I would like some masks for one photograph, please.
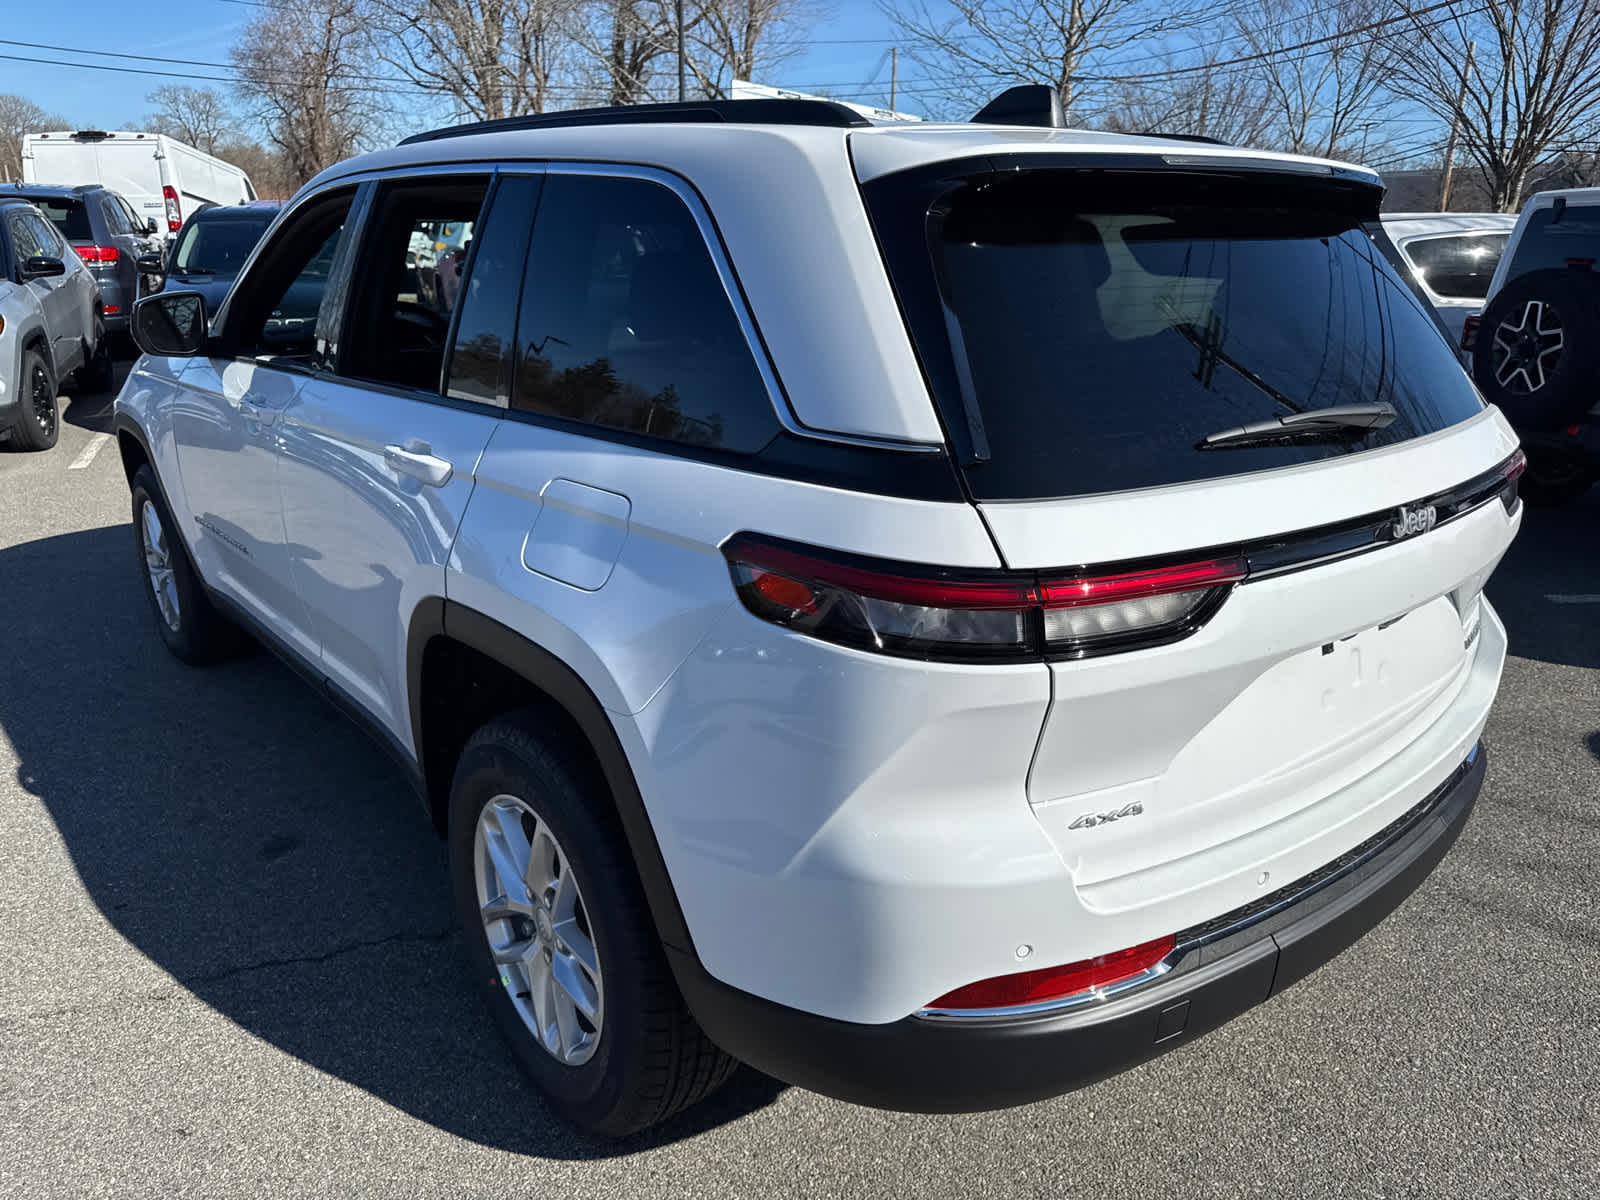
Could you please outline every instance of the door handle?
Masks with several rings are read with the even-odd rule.
[[[241,417],[247,421],[266,426],[271,425],[276,419],[278,415],[277,409],[264,409],[250,402],[241,400],[238,407]]]
[[[453,475],[453,464],[432,454],[431,445],[419,439],[409,439],[402,445],[388,445],[384,447],[384,461],[395,472],[417,479],[428,486],[440,487],[447,483]]]

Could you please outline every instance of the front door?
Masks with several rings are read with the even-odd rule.
[[[58,385],[63,376],[81,363],[81,340],[87,333],[82,321],[75,319],[82,297],[79,284],[70,268],[64,275],[36,277],[23,285],[39,304],[51,349]],[[33,210],[12,209],[7,218],[18,267],[34,256],[62,259],[71,267],[70,254],[45,217]]]
[[[220,342],[229,352],[218,357],[190,359],[181,370],[182,399],[172,406],[172,426],[180,470],[193,525],[185,532],[205,578],[313,662],[319,650],[296,591],[285,536],[277,479],[284,414],[298,393],[322,370],[316,335],[319,312],[354,193],[309,202],[283,225],[255,270],[239,280]]]
[[[492,180],[480,175],[395,182],[375,188],[358,257],[362,267],[343,317],[336,373],[307,380],[281,419],[280,490],[296,579],[320,645],[322,667],[332,686],[377,718],[403,748],[412,744],[405,673],[409,619],[421,599],[443,596],[446,565],[474,483],[478,459],[499,424],[507,394],[506,363],[515,323],[515,303],[538,184],[537,174],[502,180],[495,205],[513,217],[485,232],[482,215]],[[436,274],[419,286],[414,243],[446,226],[455,230],[467,273],[442,287]]]

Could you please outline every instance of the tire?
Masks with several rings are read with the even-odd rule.
[[[36,348],[23,351],[21,359],[20,411],[11,432],[11,447],[25,451],[43,451],[55,446],[59,436],[60,419],[57,380],[48,360]]]
[[[145,592],[155,617],[157,628],[170,653],[191,666],[203,666],[235,656],[249,644],[246,635],[213,605],[197,576],[151,468],[147,465],[137,468],[131,484],[134,541]]]
[[[109,392],[113,386],[114,374],[109,337],[102,323],[97,320],[93,347],[87,363],[79,372],[78,377],[80,388],[85,393],[95,394]]]
[[[1518,485],[1518,494],[1530,504],[1539,507],[1558,507],[1570,504],[1582,497],[1596,481],[1595,467],[1581,456],[1562,454],[1558,452],[1529,450],[1527,465]]]
[[[610,815],[611,799],[597,772],[540,729],[538,713],[532,710],[486,724],[468,741],[457,766],[450,795],[449,836],[454,895],[466,938],[472,974],[518,1064],[561,1119],[585,1132],[616,1137],[651,1127],[709,1095],[729,1078],[738,1065],[708,1040],[690,1015],[670,973],[622,835]],[[499,891],[535,916],[484,919],[484,898]],[[574,981],[571,993],[552,984],[543,1011],[548,1015],[566,1003],[568,1020],[544,1020],[535,1000],[545,976]],[[527,862],[527,874],[495,871],[489,841],[498,840],[500,861],[510,867]],[[520,961],[495,960],[490,938],[508,953],[526,952]],[[582,994],[592,1017],[564,997]],[[551,1029],[552,1049],[534,1031],[541,1025]],[[538,871],[539,861],[554,862],[554,870]],[[556,851],[534,854],[528,845]]]
[[[1474,344],[1473,376],[1486,399],[1500,407],[1515,429],[1548,433],[1582,417],[1600,397],[1600,276],[1571,269],[1551,269],[1528,273],[1506,286],[1487,306]]]

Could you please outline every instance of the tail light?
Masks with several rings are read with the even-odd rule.
[[[1157,645],[1187,637],[1215,612],[1232,586],[1248,574],[1243,557],[1231,556],[1111,571],[1044,573],[954,571],[844,555],[744,533],[733,536],[723,547],[735,588],[746,609],[760,618],[804,634],[866,650],[909,657],[963,661],[1021,661],[1047,656],[1073,658]]]
[[[1150,974],[1174,951],[1176,942],[1172,935],[1137,946],[1065,965],[992,978],[961,987],[938,998],[926,1006],[929,1010],[956,1012],[1017,1007],[1058,1001]]]
[[[1463,325],[1460,343],[1461,350],[1469,352],[1474,349],[1476,339],[1482,320],[1481,314],[1466,317]]]
[[[78,256],[85,264],[112,265],[118,263],[120,256],[119,248],[113,246],[86,245],[75,247]]]
[[[119,305],[111,304],[105,304],[102,309],[103,315],[120,315],[121,310]]]
[[[172,186],[168,185],[162,189],[169,232],[176,232],[180,230],[182,225],[181,211],[178,194]]]
[[[1507,482],[1500,493],[1500,498],[1508,512],[1515,509],[1518,499],[1518,482],[1526,470],[1527,460],[1524,451],[1519,448],[1500,464],[1500,471]]]

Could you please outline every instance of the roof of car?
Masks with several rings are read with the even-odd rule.
[[[1556,189],[1536,193],[1529,198],[1526,207],[1530,208],[1547,206],[1557,199],[1564,199],[1570,201],[1600,202],[1600,187],[1588,187],[1584,188]]]
[[[0,184],[0,195],[21,197],[27,199],[45,199],[72,202],[81,202],[85,194],[92,191],[104,190],[102,185],[97,184],[81,185],[58,185],[18,183]]]
[[[234,205],[210,205],[195,212],[191,219],[213,219],[234,220],[250,218],[270,217],[283,207],[282,201],[252,201]]]
[[[1517,214],[1489,213],[1435,213],[1413,212],[1409,213],[1385,213],[1381,215],[1382,224],[1394,235],[1412,237],[1458,233],[1509,232],[1516,224]]]

